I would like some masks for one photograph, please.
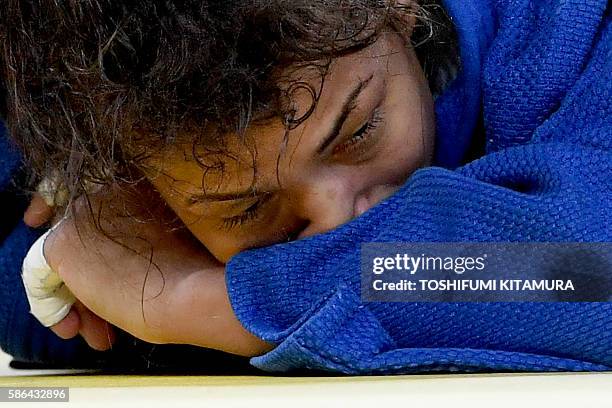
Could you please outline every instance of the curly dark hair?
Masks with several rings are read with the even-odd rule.
[[[229,131],[242,132],[251,122],[277,116],[290,123],[292,112],[279,102],[284,97],[270,75],[276,69],[296,65],[313,64],[321,67],[324,76],[327,61],[370,45],[382,32],[405,32],[405,13],[414,13],[418,20],[411,39],[434,96],[441,91],[454,67],[459,64],[454,27],[438,0],[423,0],[408,7],[391,0],[243,0],[202,1],[110,0],[6,0],[2,6],[4,16],[0,22],[0,90],[7,95],[0,99],[1,114],[6,118],[11,135],[23,152],[26,160],[38,177],[59,172],[62,181],[75,196],[81,191],[84,182],[109,183],[127,175],[138,163],[144,151],[135,147],[164,146],[189,133],[202,144]],[[214,124],[216,132],[202,132],[208,124]]]

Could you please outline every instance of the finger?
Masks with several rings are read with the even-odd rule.
[[[63,320],[70,311],[72,306],[76,299],[65,284],[62,281],[60,276],[49,265],[46,260],[44,252],[44,246],[48,237],[54,232],[52,228],[39,237],[30,248],[23,260],[21,276],[30,308],[30,313],[42,324],[47,327],[52,326]]]
[[[38,227],[44,224],[52,218],[53,214],[53,208],[48,205],[43,198],[39,193],[34,193],[31,201],[29,206],[25,212],[23,217],[24,221],[28,226],[33,227]]]
[[[79,332],[89,346],[96,350],[103,351],[108,350],[114,342],[116,337],[112,326],[107,322],[96,315],[86,307],[79,302],[75,303],[76,309],[79,314],[80,322]]]
[[[69,339],[74,337],[79,334],[80,320],[79,315],[74,306],[73,306],[68,314],[63,320],[56,324],[50,327],[53,332],[61,338],[65,339]]]

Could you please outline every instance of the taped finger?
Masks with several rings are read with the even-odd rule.
[[[61,321],[70,311],[72,305],[76,300],[74,296],[62,280],[58,273],[51,269],[44,256],[44,242],[48,236],[58,224],[43,234],[32,246],[28,252],[23,262],[22,273],[22,278],[30,306],[30,313],[34,315],[46,328],[54,325]]]

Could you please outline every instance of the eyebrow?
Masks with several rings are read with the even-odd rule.
[[[356,101],[359,96],[371,81],[374,75],[372,73],[368,78],[359,81],[357,84],[347,96],[344,101],[339,115],[335,118],[331,128],[316,151],[319,155],[337,138],[343,126],[351,112],[356,108]],[[194,201],[199,203],[203,202],[220,201],[233,201],[248,198],[255,198],[262,193],[253,188],[241,192],[223,193],[201,193],[188,196],[188,201]]]
[[[317,153],[320,154],[335,140],[351,112],[355,109],[357,99],[361,93],[368,85],[373,77],[373,74],[364,80],[361,80],[346,98],[342,106],[340,115],[336,117],[332,126],[328,134],[323,139],[323,141],[317,149]]]

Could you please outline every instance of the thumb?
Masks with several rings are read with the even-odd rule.
[[[69,339],[79,334],[82,336],[89,346],[96,350],[101,351],[107,350],[116,341],[116,334],[113,326],[90,311],[87,307],[77,300],[72,307],[70,311],[63,320],[52,326],[50,328],[56,335],[64,339]]]
[[[81,323],[79,315],[73,306],[68,314],[58,323],[50,327],[50,328],[55,334],[64,339],[69,339],[79,334],[79,328]]]

